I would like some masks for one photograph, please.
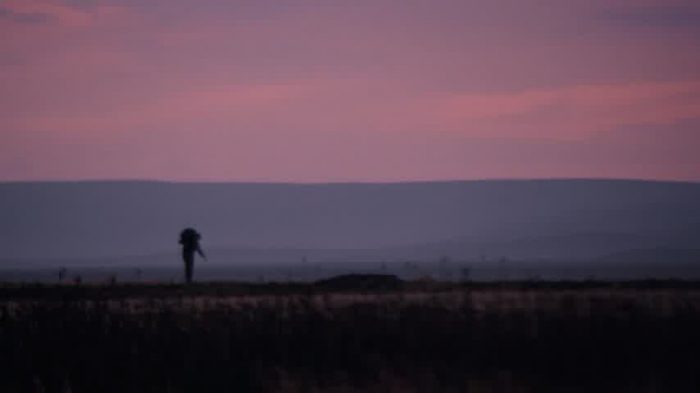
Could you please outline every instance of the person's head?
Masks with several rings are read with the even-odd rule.
[[[181,241],[181,242],[186,243],[184,242],[188,243],[197,242],[201,237],[201,235],[194,229],[190,227],[188,227],[183,230],[180,235]]]

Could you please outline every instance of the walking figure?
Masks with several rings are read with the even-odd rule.
[[[206,261],[206,257],[199,244],[199,240],[201,239],[201,235],[193,228],[185,228],[180,234],[180,238],[179,243],[183,246],[182,253],[185,266],[185,279],[186,283],[191,283],[193,272],[195,251]]]

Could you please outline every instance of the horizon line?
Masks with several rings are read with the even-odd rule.
[[[170,179],[108,178],[66,179],[28,180],[0,180],[0,184],[30,184],[53,183],[71,183],[75,184],[86,183],[148,183],[171,184],[209,184],[213,185],[222,184],[279,185],[364,185],[423,184],[456,183],[499,182],[529,182],[548,181],[552,182],[577,181],[622,182],[668,183],[691,184],[700,184],[700,179],[695,180],[687,179],[667,179],[626,177],[543,177],[503,178],[495,177],[493,178],[453,179],[424,179],[402,180],[349,180],[327,181],[299,181],[265,180],[210,180]]]

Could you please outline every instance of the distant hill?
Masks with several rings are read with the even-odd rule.
[[[636,263],[643,264],[656,263],[661,264],[665,263],[686,264],[694,264],[700,267],[700,248],[696,249],[680,249],[658,248],[650,249],[638,249],[618,252],[603,256],[597,259],[599,261],[614,263]]]
[[[138,261],[177,257],[177,234],[184,226],[195,226],[203,233],[203,246],[212,250],[220,250],[221,260],[264,259],[299,260],[304,257],[342,260],[386,258],[390,259],[437,258],[442,255],[458,258],[562,258],[585,259],[641,248],[691,249],[700,243],[700,183],[693,183],[622,180],[505,180],[369,184],[357,183],[335,184],[178,183],[117,181],[113,182],[68,182],[0,183],[0,245],[4,260],[98,260],[121,264],[131,255],[147,255]]]

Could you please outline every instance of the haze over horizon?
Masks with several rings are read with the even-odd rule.
[[[206,248],[222,250],[288,250],[279,254],[219,253],[222,262],[250,261],[271,258],[299,261],[306,249],[327,259],[364,260],[368,258],[406,258],[433,259],[440,255],[475,258],[480,254],[528,258],[580,259],[644,248],[694,249],[700,240],[700,183],[605,180],[535,180],[531,181],[468,181],[383,184],[379,183],[299,184],[124,182],[68,182],[0,183],[0,245],[6,265],[25,259],[102,258],[177,252],[176,235],[185,226],[194,226],[204,233]],[[347,250],[375,250],[370,253],[355,253]],[[318,250],[336,250],[340,252],[319,254]],[[147,258],[143,264],[153,264],[154,260]]]
[[[529,2],[495,1],[398,1],[382,0],[346,2],[300,1],[165,1],[3,0],[0,9],[0,181],[119,179],[179,181],[334,182],[383,182],[475,179],[606,178],[700,181],[700,3],[686,0],[589,0]]]

